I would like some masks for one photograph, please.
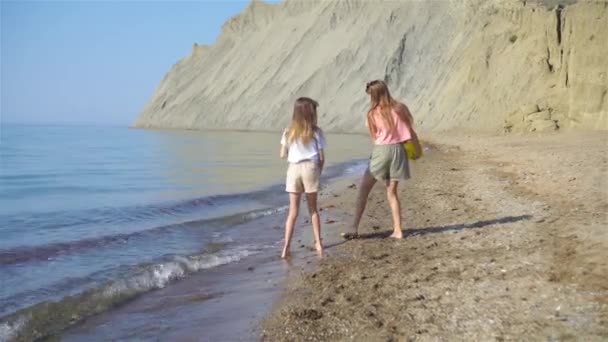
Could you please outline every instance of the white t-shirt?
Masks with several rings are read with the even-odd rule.
[[[326,148],[326,143],[323,131],[319,130],[314,133],[314,138],[309,144],[305,145],[298,139],[292,142],[288,147],[288,159],[287,159],[289,163],[297,163],[303,160],[319,160],[319,152]],[[284,132],[281,139],[281,145],[286,147],[287,143],[286,131]]]

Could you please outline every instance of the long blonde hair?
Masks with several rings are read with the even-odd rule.
[[[314,139],[314,135],[319,129],[317,125],[317,112],[318,102],[308,97],[300,97],[295,101],[292,119],[291,123],[286,133],[286,139],[289,144],[296,140],[300,140],[304,144],[309,144]]]
[[[393,119],[392,111],[394,110],[398,115],[400,119],[404,121],[410,128],[414,122],[409,111],[405,105],[393,99],[386,83],[381,80],[375,80],[366,84],[366,93],[370,95],[370,108],[367,114],[368,127],[371,135],[373,137],[377,131],[377,125],[374,119],[374,111],[379,110],[382,118],[389,127],[390,131],[394,132],[397,124]]]

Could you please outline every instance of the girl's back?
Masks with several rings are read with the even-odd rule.
[[[398,110],[403,110],[400,108],[391,108],[391,118],[394,125],[394,129],[391,129],[390,125],[384,118],[381,112],[381,107],[377,107],[371,111],[371,120],[373,120],[375,125],[374,142],[377,145],[384,145],[402,143],[411,139],[411,128],[408,123],[402,119],[403,115],[399,115]]]
[[[284,133],[281,140],[281,145],[288,146],[288,163],[297,163],[306,160],[311,160],[318,161],[320,150],[324,149],[326,144],[323,132],[318,128],[314,133],[313,139],[309,143],[304,143],[300,138],[294,138],[292,142],[288,144],[287,132]]]

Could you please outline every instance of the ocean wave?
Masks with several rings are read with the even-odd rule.
[[[129,226],[138,225],[156,221],[171,222],[192,214],[211,213],[224,206],[247,202],[253,202],[258,203],[262,206],[277,206],[284,200],[275,195],[283,193],[284,184],[276,184],[250,192],[214,195],[197,198],[141,205],[118,207],[108,207],[78,210],[31,212],[26,211],[0,215],[0,224],[3,234],[16,234],[20,236],[42,232],[49,233],[53,232],[55,236],[60,236],[59,231],[74,231],[82,228],[86,231],[88,227]],[[359,171],[364,164],[360,159],[330,166],[325,169],[322,177],[324,181]]]
[[[29,316],[25,315],[19,317],[15,320],[11,322],[4,322],[0,323],[0,341],[8,341],[16,338],[19,332],[26,324],[29,319]]]
[[[363,174],[368,166],[368,165],[367,161],[361,161],[357,163],[355,163],[345,168],[344,173],[347,175],[359,174]]]
[[[207,269],[234,262],[258,252],[258,249],[246,246],[231,249],[212,254],[204,254],[188,256],[174,256],[169,260],[157,264],[143,265],[137,267],[131,276],[109,282],[100,287],[87,290],[82,293],[72,296],[68,296],[58,301],[40,303],[7,316],[0,319],[0,341],[19,340],[34,340],[54,335],[88,317],[102,312],[131,299],[140,294],[156,289],[162,288],[171,282],[203,269]]]
[[[31,213],[23,212],[0,216],[0,222],[6,232],[16,231],[20,232],[27,231],[48,231],[79,226],[92,225],[121,225],[169,217],[179,217],[192,212],[199,212],[204,208],[214,209],[223,205],[236,203],[243,200],[255,198],[256,193],[246,193],[244,194],[237,194],[210,196],[179,201],[122,207],[109,207],[71,211],[60,211]]]
[[[84,236],[75,241],[56,241],[42,245],[10,247],[0,250],[0,264],[14,264],[47,260],[88,250],[116,247],[136,241],[146,243],[148,238],[155,240],[162,239],[164,235],[183,230],[192,229],[210,228],[211,240],[205,252],[188,256],[167,256],[157,263],[137,266],[131,273],[132,268],[124,265],[126,271],[111,275],[115,280],[107,283],[100,277],[86,287],[76,286],[73,292],[63,292],[51,301],[47,295],[47,301],[23,308],[18,306],[8,312],[17,311],[0,318],[0,340],[34,340],[58,334],[66,328],[82,320],[121,304],[145,292],[163,287],[177,279],[185,277],[194,272],[237,261],[264,248],[261,244],[256,247],[232,247],[233,242],[230,236],[215,234],[219,228],[242,223],[286,210],[285,197],[276,195],[283,194],[283,185],[273,185],[261,190],[248,193],[212,196],[168,203],[118,208],[103,208],[66,212],[29,214],[25,216],[0,216],[0,225],[20,234],[27,230],[44,231],[55,236],[59,235],[58,229],[74,230],[83,226],[91,225],[101,231],[98,227],[134,227],[123,223],[132,223],[139,229],[135,231],[123,230],[117,233],[107,230],[105,236]],[[193,215],[206,210],[213,214],[224,211],[222,206],[242,203],[249,199],[267,208],[218,217],[190,220]],[[324,181],[358,171],[364,163],[356,161],[326,168],[323,177]],[[98,280],[100,285],[95,285]]]
[[[287,207],[283,206],[275,208],[267,208],[240,213],[209,219],[187,221],[168,225],[163,225],[143,230],[127,233],[117,234],[98,237],[67,242],[54,243],[38,246],[22,246],[4,250],[0,250],[0,265],[5,265],[36,261],[43,261],[58,257],[76,253],[91,249],[109,247],[126,244],[144,238],[157,238],[165,233],[171,232],[177,229],[198,229],[202,226],[207,227],[229,225],[243,223],[261,217],[284,211]]]

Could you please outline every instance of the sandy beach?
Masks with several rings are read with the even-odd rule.
[[[284,294],[262,325],[260,339],[267,341],[328,341],[345,340],[368,341],[463,340],[607,340],[608,333],[608,137],[603,131],[520,136],[476,136],[424,135],[434,148],[422,159],[412,163],[413,178],[401,186],[402,213],[407,232],[405,240],[386,239],[392,226],[383,188],[379,183],[372,192],[360,229],[361,239],[340,243],[329,243],[327,257],[311,270],[291,273]],[[325,234],[333,240],[338,232],[347,228],[357,192],[357,179],[347,179],[335,183],[325,190],[325,200],[321,203]]]

